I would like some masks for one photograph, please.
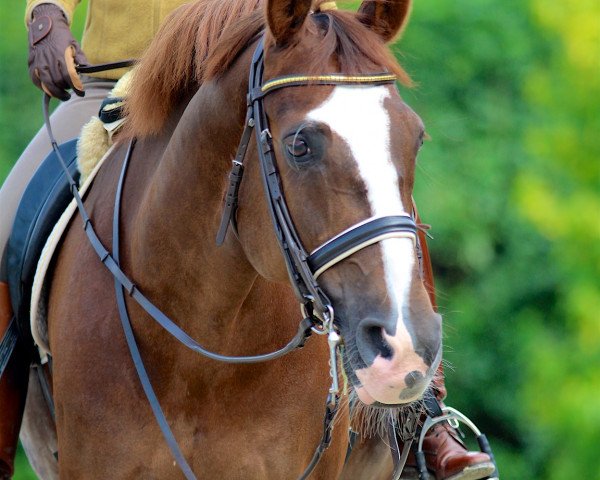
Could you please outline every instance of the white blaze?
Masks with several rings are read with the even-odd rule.
[[[328,124],[330,128],[346,142],[352,153],[368,193],[372,216],[408,215],[403,206],[401,200],[397,170],[392,162],[390,146],[390,118],[383,101],[390,96],[389,88],[382,86],[374,87],[336,86],[330,96],[318,108],[308,113],[308,119]],[[380,242],[388,294],[398,312],[397,330],[393,347],[402,347],[397,343],[410,344],[410,338],[402,320],[402,308],[407,304],[415,256],[413,241],[408,238],[394,238]]]

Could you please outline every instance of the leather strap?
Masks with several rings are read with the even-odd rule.
[[[262,99],[271,92],[282,88],[303,86],[326,85],[336,86],[339,85],[365,85],[374,86],[388,84],[393,84],[397,78],[394,74],[390,74],[386,72],[381,73],[349,75],[339,74],[313,75],[292,75],[277,77],[266,82],[262,85],[254,86],[250,91],[249,96],[252,102]]]
[[[444,414],[441,407],[437,400],[433,396],[427,395],[423,400],[427,413],[431,417],[438,417]]]
[[[195,480],[196,478],[188,463],[182,453],[157,398],[146,370],[137,345],[129,317],[125,296],[125,289],[115,276],[115,290],[120,319],[131,356],[139,379],[154,415],[165,439],[178,465],[188,480]],[[323,432],[321,440],[313,455],[311,461],[299,479],[304,480],[308,478],[331,443],[334,421],[339,405],[339,395],[330,393],[327,399],[323,424]],[[113,220],[113,239],[112,248],[115,264],[119,265],[119,235],[120,206],[124,181],[135,140],[131,140],[123,165],[116,192]],[[311,323],[306,319],[306,331],[302,334],[310,334]]]
[[[163,435],[180,469],[188,480],[195,480],[196,478],[179,447],[157,398],[144,365],[133,331],[128,314],[123,285],[115,278],[114,284],[120,320],[124,331],[126,341],[139,379],[152,410]],[[135,141],[131,139],[122,167],[115,198],[113,220],[113,238],[112,245],[114,262],[119,265],[120,250],[119,233],[120,207],[124,182],[129,162]]]
[[[309,477],[316,467],[324,452],[329,446],[331,442],[334,422],[339,406],[339,395],[330,393],[327,398],[325,414],[323,424],[323,434],[320,442],[314,453],[312,458],[305,470],[299,478],[299,480],[305,480]]]
[[[243,163],[245,156],[252,134],[252,130],[255,124],[253,116],[253,110],[250,106],[247,111],[244,130],[239,144],[229,177],[228,187],[225,198],[225,205],[216,239],[216,245],[221,246],[225,239],[229,224],[232,223],[234,227],[237,231],[235,217],[238,204],[238,192],[243,177],[244,169]]]
[[[422,274],[422,279],[426,290],[428,294],[434,310],[437,312],[438,308],[436,299],[434,278],[431,259],[428,247],[426,232],[421,228],[419,228],[417,233],[419,241],[420,262]],[[422,223],[414,199],[412,201],[415,221],[418,226]]]
[[[18,338],[18,330],[17,323],[12,310],[8,284],[4,282],[0,282],[0,380],[3,374],[16,346]]]
[[[50,383],[46,375],[46,370],[45,365],[41,363],[41,362],[38,356],[35,361],[32,365],[32,368],[36,371],[40,387],[49,412],[53,422],[55,423],[56,419],[55,412],[55,407],[53,399],[52,394]],[[50,375],[51,375],[50,368],[50,357],[48,357],[48,364],[46,364]]]
[[[392,474],[392,480],[399,480],[404,469],[413,441],[412,439],[404,442],[399,442],[396,420],[392,416],[387,429],[394,468]],[[400,444],[404,443],[401,451],[400,449]]]
[[[122,68],[126,68],[135,65],[137,60],[133,59],[128,59],[130,60],[125,60],[116,62],[100,64],[90,65],[81,65],[77,66],[77,72],[81,74],[86,74],[95,73],[117,69]]]
[[[123,118],[124,106],[124,97],[107,97],[102,101],[98,114],[98,116],[102,122],[106,124],[111,123]]]
[[[13,317],[10,322],[7,329],[3,332],[4,334],[0,342],[0,380],[15,350],[18,338],[18,329],[16,319]]]

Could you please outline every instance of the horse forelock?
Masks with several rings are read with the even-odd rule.
[[[227,73],[235,61],[259,33],[267,27],[262,6],[265,0],[198,0],[178,8],[166,19],[137,66],[126,108],[129,120],[126,135],[140,137],[158,134],[174,108],[187,99],[206,81],[218,78]],[[298,41],[288,47],[291,51],[306,37],[318,38],[318,48],[311,50],[311,55],[303,57],[303,63],[294,65],[300,73],[310,74],[319,73],[333,58],[339,71],[348,74],[370,73],[385,70],[395,74],[400,83],[409,86],[412,82],[379,36],[363,24],[353,12],[337,10],[320,11],[319,7],[325,0],[315,0],[314,14],[309,16],[304,28],[299,34]],[[267,31],[266,44],[267,49],[273,46],[274,41]]]

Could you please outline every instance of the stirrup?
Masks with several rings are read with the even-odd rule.
[[[459,411],[451,407],[441,406],[441,414],[434,417],[428,415],[422,427],[417,446],[417,450],[415,454],[419,475],[419,480],[426,480],[428,477],[425,455],[423,451],[423,444],[426,434],[435,424],[448,421],[453,428],[458,428],[458,423],[460,422],[467,426],[475,435],[480,448],[481,452],[488,454],[495,468],[494,472],[486,480],[499,480],[499,475],[498,470],[492,450],[487,438],[476,426],[471,420]]]

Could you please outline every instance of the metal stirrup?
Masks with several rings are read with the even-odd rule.
[[[467,426],[475,435],[480,448],[481,452],[488,454],[495,468],[491,476],[487,477],[490,480],[499,480],[499,475],[498,470],[492,450],[487,438],[468,417],[452,407],[441,406],[442,415],[432,417],[428,415],[421,430],[417,446],[417,451],[415,455],[419,472],[419,480],[427,480],[428,474],[425,457],[423,450],[423,442],[428,431],[435,425],[442,422],[447,421],[455,428],[457,427],[456,423],[460,422]]]

